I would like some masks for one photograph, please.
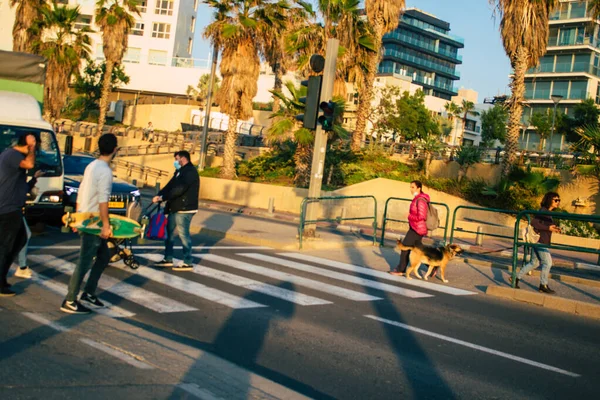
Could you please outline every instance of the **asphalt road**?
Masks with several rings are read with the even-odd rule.
[[[553,399],[596,398],[600,390],[600,322],[491,298],[484,295],[453,290],[443,284],[410,282],[381,273],[293,254],[196,236],[194,241],[197,266],[194,272],[177,273],[152,267],[152,261],[162,258],[159,242],[134,250],[143,267],[134,271],[118,263],[106,271],[98,295],[120,313],[113,322],[156,336],[152,341],[166,340],[211,354],[308,397],[323,399],[509,399],[528,398]],[[122,329],[108,328],[109,322],[86,328],[98,316],[64,317],[55,312],[61,304],[59,295],[41,305],[31,305],[28,299],[45,298],[39,282],[64,288],[78,253],[76,236],[51,230],[32,239],[30,255],[33,270],[39,274],[38,283],[24,280],[14,285],[20,296],[0,300],[0,321],[4,321],[0,341],[0,398],[72,398],[84,396],[91,398],[204,398],[174,389],[183,382],[195,382],[198,372],[212,369],[205,365],[206,355],[167,369],[172,375],[160,372],[161,367],[148,372],[103,352],[97,354],[65,332],[58,337],[29,317],[7,325],[6,309],[27,312],[27,307],[69,326],[80,324],[90,339],[141,354],[147,345],[118,339]],[[237,398],[254,397],[240,383]],[[162,349],[151,352],[160,360]],[[220,386],[230,385],[225,378]],[[55,373],[57,385],[51,385]],[[357,258],[354,265],[364,264]]]

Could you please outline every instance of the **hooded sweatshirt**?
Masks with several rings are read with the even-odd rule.
[[[415,231],[418,235],[423,236],[427,235],[428,230],[427,229],[426,222],[428,210],[428,205],[430,201],[429,195],[424,193],[419,193],[413,200],[410,205],[408,219],[410,227]]]

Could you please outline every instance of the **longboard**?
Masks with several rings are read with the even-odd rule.
[[[71,229],[76,229],[77,231],[95,235],[100,235],[103,224],[100,218],[100,214],[88,212],[82,213],[73,213],[69,208],[65,208],[66,213],[62,218],[63,226],[62,231],[67,233]],[[145,230],[145,226],[140,225],[137,221],[123,216],[113,214],[109,214],[109,222],[112,228],[112,238],[121,239],[136,238],[134,237],[143,236]]]

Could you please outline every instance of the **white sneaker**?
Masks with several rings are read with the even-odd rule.
[[[32,272],[30,268],[28,267],[22,269],[19,267],[18,267],[15,272],[14,275],[16,277],[26,279],[30,279],[32,276]]]

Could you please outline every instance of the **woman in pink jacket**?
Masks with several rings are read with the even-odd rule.
[[[428,205],[430,201],[430,196],[422,192],[422,183],[417,180],[410,182],[410,189],[413,199],[410,205],[408,218],[410,229],[401,243],[406,246],[413,246],[417,244],[421,244],[423,238],[427,233],[426,218],[427,220]],[[409,260],[410,251],[402,251],[400,257],[400,261],[395,271],[390,271],[391,275],[404,276]]]

